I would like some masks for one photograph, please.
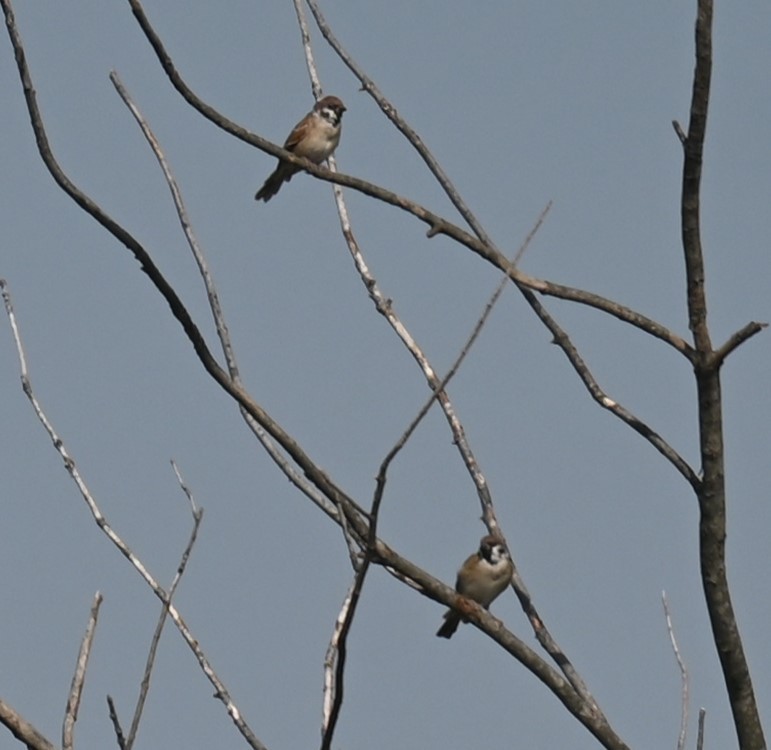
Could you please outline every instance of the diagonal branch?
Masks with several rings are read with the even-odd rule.
[[[581,356],[565,332],[531,292],[525,291],[526,296],[531,295],[532,299],[528,300],[536,313],[553,335],[555,343],[559,345],[594,400],[603,408],[609,411],[637,432],[664,456],[695,490],[702,485],[698,475],[674,448],[648,425],[605,393],[600,387]]]
[[[85,677],[98,618],[99,611],[103,598],[100,592],[97,592],[94,597],[85,634],[82,641],[68,699],[62,730],[62,750],[73,750],[74,744],[74,726],[77,720]]]
[[[124,732],[118,716],[116,707],[112,696],[108,694],[106,698],[108,706],[108,714],[116,736],[116,740],[118,744],[119,750],[126,750],[126,742]]]
[[[158,646],[168,615],[168,607],[184,574],[193,547],[197,539],[198,533],[203,517],[203,508],[197,507],[190,491],[183,480],[175,462],[171,461],[172,466],[181,488],[190,503],[193,520],[193,526],[186,546],[183,552],[176,572],[167,592],[167,601],[162,604],[161,612],[152,637],[138,696],[129,732],[122,750],[131,750],[135,741],[149,689]]]
[[[322,735],[321,750],[330,750],[344,697],[344,682],[347,653],[347,641],[366,576],[370,567],[370,557],[366,554],[356,572],[335,623],[332,637],[325,656],[323,713],[322,718]]]
[[[752,321],[733,334],[729,338],[721,347],[714,352],[714,365],[720,367],[727,357],[742,344],[750,338],[768,327],[768,323]]]
[[[0,698],[0,724],[4,725],[16,738],[27,747],[27,750],[55,750],[55,746],[47,739],[29,722],[19,713],[4,701]]]

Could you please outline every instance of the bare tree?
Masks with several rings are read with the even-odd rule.
[[[517,263],[550,209],[547,205],[515,258],[509,258],[497,247],[420,137],[338,41],[315,0],[306,1],[320,33],[387,118],[415,150],[459,214],[462,224],[371,182],[338,172],[332,159],[327,169],[300,158],[227,118],[196,94],[176,67],[139,0],[128,0],[137,23],[174,88],[195,111],[231,136],[334,185],[342,233],[366,293],[417,364],[428,388],[425,404],[382,461],[372,497],[364,501],[345,492],[343,480],[329,475],[243,384],[216,289],[163,149],[117,74],[111,74],[113,84],[139,124],[162,169],[173,196],[180,223],[200,270],[225,364],[221,363],[201,333],[202,329],[143,243],[73,182],[60,165],[50,145],[10,0],[0,0],[41,159],[61,189],[135,257],[149,280],[168,305],[208,375],[234,401],[250,429],[289,480],[339,528],[350,557],[353,578],[340,610],[326,657],[321,748],[330,748],[343,706],[347,644],[369,571],[376,565],[419,594],[462,611],[462,615],[534,675],[605,748],[620,750],[627,747],[568,655],[555,638],[516,568],[511,584],[543,653],[532,648],[488,611],[467,600],[399,552],[379,534],[378,523],[391,463],[432,408],[440,408],[460,457],[476,489],[484,523],[489,531],[503,537],[488,484],[447,389],[504,288],[513,285],[560,349],[593,400],[649,442],[686,482],[698,501],[701,577],[716,650],[721,664],[740,748],[758,750],[766,747],[749,669],[729,592],[725,554],[726,499],[720,370],[729,354],[765,327],[764,323],[750,322],[718,346],[713,346],[707,322],[704,261],[700,235],[700,186],[712,67],[712,0],[699,0],[696,24],[696,59],[688,126],[673,123],[684,153],[681,213],[683,251],[686,269],[688,317],[692,340],[684,339],[664,325],[623,304],[596,293],[529,275]],[[344,187],[389,205],[427,225],[427,238],[445,236],[499,271],[502,279],[452,367],[442,376],[402,320],[369,268],[355,233],[343,193]],[[543,302],[550,297],[589,307],[615,318],[676,351],[692,366],[698,396],[700,467],[693,467],[655,428],[605,393],[566,330]],[[179,631],[245,742],[254,749],[266,747],[252,730],[172,600],[202,517],[191,497],[194,529],[173,583],[165,590],[107,520],[33,391],[10,294],[3,285],[6,308],[15,335],[25,391],[98,526],[161,601],[161,612],[130,730],[126,736],[113,700],[108,703],[120,750],[129,750],[134,744],[150,682],[156,647],[167,616]],[[79,660],[63,729],[63,747],[70,747],[100,599],[96,599]],[[54,746],[22,716],[0,700],[0,720],[28,749],[41,750]],[[303,3],[295,1],[314,96],[322,94]]]

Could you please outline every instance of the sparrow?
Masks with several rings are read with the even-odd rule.
[[[294,128],[284,143],[284,149],[306,158],[315,164],[321,164],[334,152],[340,140],[342,115],[347,110],[340,99],[334,96],[326,96],[316,102],[313,108]],[[279,159],[278,165],[256,194],[254,199],[268,201],[277,193],[283,183],[288,181],[302,168]]]
[[[455,587],[456,591],[461,595],[472,600],[486,609],[509,585],[515,568],[502,539],[494,535],[488,535],[481,539],[478,551],[467,558],[458,572]],[[459,611],[450,608],[444,615],[444,622],[436,634],[438,637],[451,638],[461,621],[465,619]]]

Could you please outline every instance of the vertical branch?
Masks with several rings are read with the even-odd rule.
[[[676,638],[669,608],[668,599],[665,591],[662,591],[662,601],[668,633],[681,676],[681,722],[677,745],[677,750],[685,750],[688,718],[689,688],[688,672],[685,664],[682,658]]]
[[[725,561],[726,509],[720,366],[723,360],[712,348],[708,329],[703,256],[700,233],[700,187],[711,78],[713,0],[699,0],[695,36],[696,57],[688,131],[685,135],[679,125],[675,128],[683,145],[684,155],[681,213],[683,246],[686,270],[689,325],[693,335],[696,350],[693,359],[698,395],[700,446],[703,480],[697,490],[700,512],[699,532],[701,576],[714,640],[723,673],[740,747],[744,750],[762,750],[766,747],[748,666],[730,596]]]
[[[681,226],[686,268],[689,326],[694,336],[696,348],[704,352],[709,351],[711,346],[707,325],[706,298],[704,284],[704,268],[700,232],[700,191],[705,133],[706,129],[712,65],[712,0],[699,0],[696,28],[696,58],[688,132],[683,141],[684,157],[681,211]]]
[[[699,712],[698,723],[698,730],[696,750],[703,750],[704,742],[704,730],[705,724],[706,710],[702,707]]]
[[[324,667],[324,689],[321,750],[330,750],[344,698],[345,670],[347,655],[347,638],[351,628],[366,576],[370,567],[370,557],[369,552],[361,562],[337,618],[332,637],[325,656]]]

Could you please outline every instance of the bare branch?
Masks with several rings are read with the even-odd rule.
[[[134,102],[116,71],[111,71],[109,77],[117,92],[135,119],[158,162],[170,191],[183,232],[205,282],[216,327],[232,376],[237,376],[238,372],[227,326],[224,321],[218,295],[209,269],[199,245],[183,200],[181,191],[176,181],[158,140],[138,107]]]
[[[95,593],[86,630],[81,645],[67,703],[62,731],[62,744],[63,750],[73,750],[74,726],[77,720],[86,671],[93,641],[100,607],[103,598],[100,592]]]
[[[747,340],[764,329],[768,327],[768,323],[764,323],[752,321],[736,332],[718,349],[714,353],[714,364],[719,367],[731,353]]]
[[[700,232],[700,190],[704,141],[706,128],[712,61],[711,40],[712,0],[699,0],[696,28],[696,58],[688,133],[683,142],[684,156],[681,213],[682,237],[686,266],[689,327],[694,336],[697,351],[704,352],[711,350],[706,318],[706,300],[704,284],[704,268]]]
[[[384,295],[367,265],[353,231],[342,191],[336,189],[335,198],[342,231],[357,271],[377,311],[384,317],[415,360],[434,393],[398,443],[384,459],[377,477],[377,486],[370,519],[369,548],[376,535],[376,517],[382,498],[387,467],[428,411],[434,400],[439,399],[452,431],[454,440],[477,487],[484,510],[485,520],[492,529],[498,526],[486,482],[465,438],[465,432],[444,389],[427,357],[396,312],[391,299]],[[309,75],[315,96],[322,90],[310,41],[302,0],[293,0],[300,27]],[[504,278],[466,346],[445,381],[449,380],[462,362],[501,293],[508,279]],[[336,172],[335,159],[330,159],[330,168]],[[547,208],[537,222],[536,229],[542,222]],[[528,238],[528,243],[536,230]]]
[[[554,336],[554,341],[562,350],[594,400],[603,408],[611,412],[628,425],[656,448],[695,489],[700,488],[700,479],[691,466],[657,433],[648,425],[607,395],[599,386],[591,372],[565,332],[531,292],[525,290],[524,293],[535,312]]]
[[[323,36],[344,63],[362,84],[362,89],[372,96],[382,111],[416,150],[432,172],[450,200],[481,242],[493,251],[489,257],[479,248],[466,245],[506,272],[516,284],[549,295],[588,305],[604,311],[665,341],[690,358],[691,348],[685,341],[657,323],[623,306],[593,294],[543,280],[530,277],[515,271],[519,257],[508,268],[499,262],[503,256],[463,200],[456,188],[417,133],[399,114],[396,108],[382,93],[372,80],[344,49],[333,33],[320,10],[316,0],[306,0],[313,14],[319,29]],[[437,221],[431,228],[429,236],[444,232],[445,226]]]
[[[347,638],[351,628],[366,576],[370,566],[370,556],[365,555],[350,587],[337,618],[330,643],[325,656],[324,667],[324,693],[321,731],[322,735],[321,750],[330,750],[344,697],[344,682],[347,653]]]
[[[669,608],[666,592],[662,590],[662,603],[664,611],[668,634],[681,676],[681,721],[677,744],[677,750],[684,750],[686,741],[688,716],[689,698],[689,684],[687,668],[682,658],[675,635]]]
[[[55,750],[54,745],[48,740],[30,723],[14,709],[0,698],[0,723],[4,725],[20,742],[26,746],[28,750]]]
[[[202,519],[203,513],[203,509],[199,509],[196,503],[192,492],[185,482],[175,461],[172,459],[170,463],[179,484],[180,488],[188,500],[191,507],[191,511],[194,522],[193,532],[197,533],[197,529]],[[182,574],[194,542],[196,533],[192,535],[183,555],[178,571],[178,576],[173,583],[171,587],[175,588],[179,578]]]
[[[323,91],[314,58],[309,28],[303,7],[302,0],[293,0],[293,4],[296,13],[301,35],[301,40],[303,48],[305,54],[306,64],[311,82],[312,93],[315,100],[320,100]]]

